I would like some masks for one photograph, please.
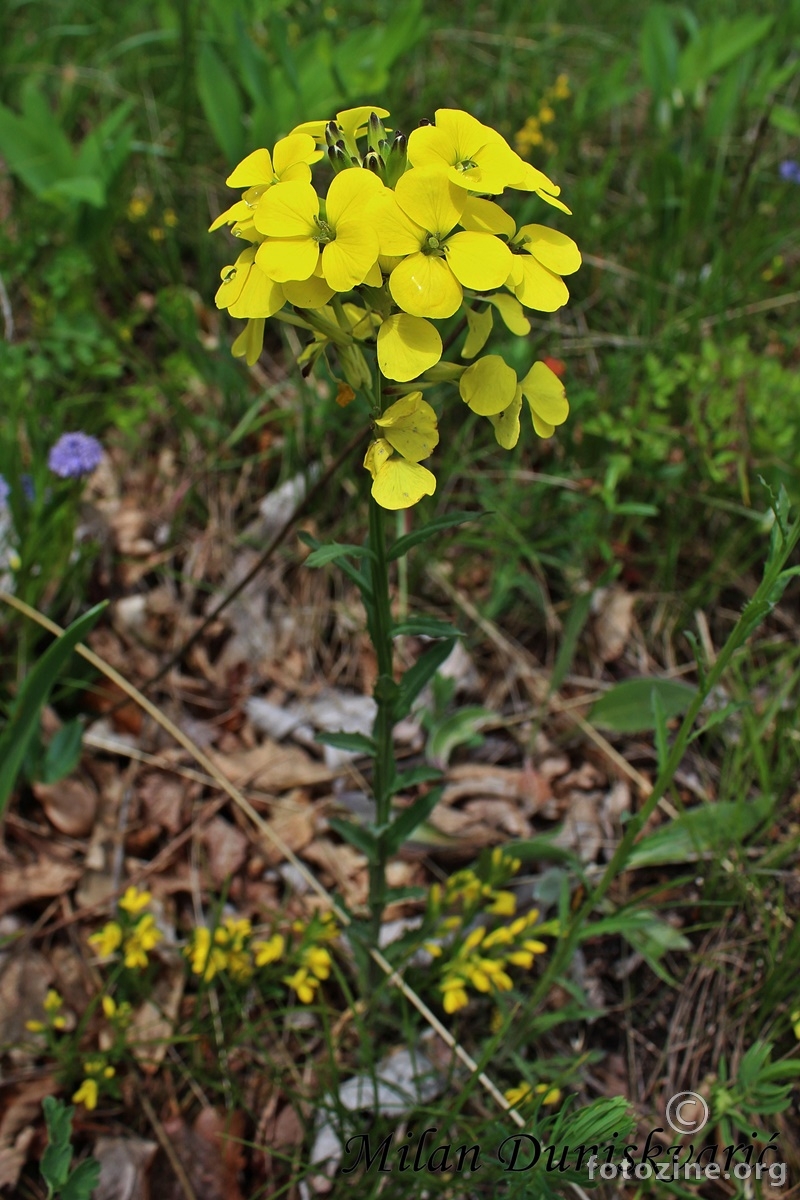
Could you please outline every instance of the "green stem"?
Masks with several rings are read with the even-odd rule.
[[[387,853],[379,834],[388,825],[391,814],[391,802],[395,773],[393,733],[394,721],[394,696],[392,622],[390,603],[384,510],[370,496],[369,507],[369,528],[373,601],[373,611],[370,631],[377,658],[378,674],[374,693],[377,709],[373,735],[376,746],[373,777],[373,793],[375,805],[375,827],[379,836],[378,851],[369,873],[370,892],[369,899],[373,944],[377,946],[386,899],[386,877]]]

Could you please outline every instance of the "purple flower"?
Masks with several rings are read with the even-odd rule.
[[[0,510],[6,507],[11,490],[10,486],[3,476],[0,474]]]
[[[48,467],[61,478],[77,478],[93,472],[101,461],[103,452],[101,444],[94,437],[78,431],[62,434],[50,451],[48,458]]]
[[[800,165],[797,161],[791,160],[786,160],[780,163],[779,171],[781,178],[785,181],[800,184]]]

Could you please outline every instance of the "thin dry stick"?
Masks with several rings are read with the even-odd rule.
[[[192,1186],[185,1169],[174,1148],[165,1130],[145,1092],[140,1087],[138,1091],[139,1099],[157,1138],[173,1169],[186,1200],[199,1200]]]
[[[82,643],[75,650],[81,657],[118,686],[195,759],[229,797],[302,877],[307,884],[330,908],[342,926],[348,926],[351,922],[349,917],[307,867],[265,821],[250,803],[221,772],[214,762],[154,704],[117,671]],[[502,1109],[507,1113],[519,1128],[525,1128],[524,1119],[510,1105],[498,1088],[424,1002],[391,966],[378,949],[369,952],[391,984],[401,992]],[[35,609],[0,589],[0,600],[57,636],[63,636],[64,630]]]

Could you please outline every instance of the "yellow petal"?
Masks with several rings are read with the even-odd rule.
[[[468,196],[461,217],[460,223],[465,229],[477,232],[486,232],[494,234],[502,234],[509,237],[514,235],[516,227],[513,218],[496,203],[472,196]]]
[[[248,366],[252,366],[258,361],[263,347],[263,342],[265,321],[262,317],[248,320],[243,331],[238,336],[232,344],[231,352],[234,357],[244,357]]]
[[[382,324],[377,337],[378,366],[386,378],[401,382],[414,379],[439,361],[442,353],[442,340],[436,328],[428,321],[422,318],[400,313],[391,316]]]
[[[536,412],[532,410],[532,421],[535,431],[540,438],[548,438],[554,435],[555,429],[553,425],[546,422],[537,416]]]
[[[530,322],[523,312],[521,305],[515,297],[503,292],[484,298],[497,309],[507,328],[517,336],[526,336],[530,331]]]
[[[342,111],[337,114],[336,120],[341,127],[346,137],[355,138],[367,124],[371,113],[375,113],[378,117],[382,119],[390,115],[389,111],[379,106],[364,105]]]
[[[480,359],[465,370],[459,382],[459,390],[462,398],[471,410],[480,415],[488,416],[501,413],[514,401],[517,385],[516,373],[499,355],[489,355]]]
[[[482,291],[502,285],[506,280],[512,265],[512,256],[507,246],[492,234],[466,231],[453,234],[446,242],[447,261],[456,277],[463,286]]]
[[[377,236],[372,228],[364,224],[361,219],[341,219],[336,223],[336,239],[324,246],[322,253],[322,269],[325,280],[335,291],[348,291],[362,282],[378,258],[379,248]]]
[[[241,161],[226,180],[227,187],[246,188],[260,184],[273,183],[274,175],[272,161],[270,153],[267,149],[263,148],[254,151]]]
[[[222,226],[226,224],[231,224],[241,221],[247,221],[252,220],[253,210],[244,200],[240,200],[219,215],[209,227],[209,232],[215,231]]]
[[[308,134],[291,134],[275,143],[273,159],[275,173],[282,179],[286,178],[286,173],[299,165],[308,165],[319,160],[323,155],[317,150],[315,140]],[[307,177],[310,179],[310,170]]]
[[[379,261],[376,261],[370,269],[363,281],[365,285],[376,288],[381,288],[383,279]]]
[[[410,393],[390,406],[381,417],[376,419],[375,424],[384,431],[384,437],[394,449],[406,459],[416,463],[429,456],[439,441],[435,411],[422,397],[422,393],[418,391]]]
[[[429,233],[443,239],[459,221],[464,206],[465,198],[463,190],[453,184],[439,167],[419,167],[408,171],[398,180],[395,190],[395,197],[400,208],[414,221]]]
[[[403,458],[395,456],[386,462],[375,477],[371,491],[372,496],[381,507],[394,511],[408,508],[419,502],[424,495],[431,495],[435,492],[436,481],[434,475],[426,468],[417,463],[407,461]]]
[[[519,159],[520,169],[520,174],[510,186],[517,190],[533,191],[549,204],[570,215],[572,211],[558,198],[561,189],[546,176],[524,160]]]
[[[414,316],[440,318],[450,317],[458,308],[462,298],[462,288],[445,260],[437,256],[415,253],[406,258],[395,268],[389,279],[389,288],[393,298],[400,308]]]
[[[333,295],[334,291],[321,276],[314,274],[307,279],[300,281],[287,281],[282,284],[285,297],[287,302],[300,308],[317,309],[326,305]]]
[[[249,247],[241,253],[234,264],[224,267],[221,272],[222,282],[215,295],[215,303],[217,307],[222,309],[227,308],[237,300],[243,291],[256,251],[254,247]]]
[[[569,299],[569,292],[561,277],[542,266],[530,253],[514,256],[514,266],[521,270],[521,281],[516,282],[514,289],[517,299],[526,307],[545,312],[553,312],[563,306]]]
[[[293,239],[285,238],[269,239],[259,246],[256,255],[256,261],[260,269],[273,280],[280,282],[295,280],[306,280],[315,273],[319,257],[319,248],[317,242],[307,236]]]
[[[559,275],[570,274],[578,270],[582,261],[581,255],[576,243],[566,235],[548,227],[536,224],[523,225],[514,241],[526,238],[525,249],[550,271]]]
[[[502,448],[510,450],[517,444],[520,433],[520,414],[522,402],[522,387],[518,386],[515,393],[514,398],[509,407],[497,414],[490,415],[489,419],[494,427],[496,441]]]
[[[378,438],[370,444],[365,455],[363,465],[371,474],[374,480],[381,469],[392,454],[392,448],[386,439],[382,438]]]
[[[326,200],[326,210],[327,220],[337,229],[339,222],[347,219],[363,221],[363,210],[372,199],[384,190],[384,186],[378,177],[372,171],[357,167],[345,169],[336,175],[329,188]]]
[[[319,200],[312,186],[308,183],[290,182],[275,184],[261,197],[254,215],[254,223],[258,231],[269,236],[289,238],[314,235],[318,228],[316,222],[319,212]]]
[[[392,257],[409,255],[419,251],[426,242],[426,231],[403,212],[393,194],[387,190],[373,205],[370,210],[370,216],[379,239],[381,255]]]
[[[468,325],[468,333],[461,354],[462,358],[473,358],[483,348],[491,333],[493,325],[493,315],[490,307],[481,313],[465,305],[465,313]]]
[[[521,382],[522,389],[531,409],[536,427],[536,417],[542,423],[551,427],[559,425],[566,421],[569,411],[569,407],[563,383],[544,362],[536,362]],[[550,432],[539,436],[551,436],[552,427]]]
[[[268,318],[278,312],[285,302],[284,293],[280,284],[268,277],[255,262],[249,270],[244,286],[237,299],[227,307],[231,316],[239,318]]]

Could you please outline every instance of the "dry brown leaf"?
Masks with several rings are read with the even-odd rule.
[[[151,1192],[148,1179],[148,1172],[158,1149],[157,1143],[134,1137],[101,1137],[96,1142],[92,1154],[101,1166],[99,1183],[92,1194],[93,1200],[150,1200]]]
[[[272,806],[271,815],[266,824],[290,849],[296,853],[304,849],[312,840],[316,831],[316,810],[304,792],[297,790]],[[263,855],[267,862],[274,865],[282,861],[282,855],[275,845],[265,838],[261,847]]]
[[[139,798],[148,821],[156,824],[171,834],[176,834],[181,831],[185,823],[183,818],[184,798],[187,794],[187,784],[162,772],[154,771],[146,774],[140,781],[138,787]]]
[[[179,966],[160,976],[155,983],[151,996],[136,1012],[133,1020],[126,1033],[126,1040],[144,1073],[150,1075],[155,1074],[163,1060],[174,1033],[174,1028],[184,989],[185,977],[183,969]]]
[[[291,1104],[286,1104],[278,1113],[260,1124],[259,1137],[263,1144],[264,1171],[271,1176],[276,1168],[280,1170],[280,1164],[298,1148],[303,1145],[305,1138],[305,1130],[300,1118]]]
[[[184,1169],[197,1200],[243,1200],[235,1176],[227,1165],[222,1152],[220,1126],[207,1118],[202,1119],[202,1111],[193,1128],[189,1128],[182,1118],[178,1117],[164,1122],[164,1129]],[[185,1200],[185,1192],[163,1152],[158,1155],[153,1174],[159,1181],[158,1200]],[[225,1127],[223,1119],[219,1118],[223,1132]]]
[[[35,796],[43,806],[47,818],[56,829],[70,837],[82,837],[89,833],[93,827],[98,805],[98,797],[95,788],[84,778],[73,776],[52,784],[35,783],[31,786]]]
[[[599,610],[595,617],[594,626],[598,656],[603,663],[614,661],[620,657],[629,643],[633,621],[633,609],[637,596],[620,588],[611,588],[602,595]]]
[[[19,1175],[26,1161],[27,1150],[35,1134],[35,1127],[30,1123],[40,1117],[41,1101],[45,1096],[54,1094],[57,1090],[57,1085],[51,1077],[31,1081],[21,1086],[19,1090],[13,1093],[0,1121],[0,1190],[16,1187]]]
[[[222,817],[218,816],[211,819],[202,832],[201,839],[206,851],[209,870],[215,886],[219,887],[223,885],[226,879],[237,874],[246,860],[249,845],[247,837],[238,828]]]
[[[0,915],[35,900],[61,895],[72,888],[81,875],[81,868],[71,863],[40,855],[35,862],[22,865],[14,864],[4,865],[0,878]]]
[[[366,857],[347,844],[335,845],[326,839],[319,838],[304,848],[303,857],[321,868],[342,892],[348,904],[352,905],[365,903],[368,887],[366,866],[367,862]]]
[[[555,844],[575,851],[583,862],[594,862],[604,841],[600,821],[601,792],[592,792],[574,791],[570,796],[563,827],[555,840]]]
[[[298,787],[308,786],[332,780],[333,774],[328,767],[313,759],[298,747],[284,746],[269,740],[252,749],[226,755],[218,754],[213,756],[217,766],[235,785],[251,787],[261,791],[279,793]]]
[[[21,1042],[30,1041],[30,1034],[26,1036],[25,1025],[26,1020],[42,1020],[44,1016],[43,1004],[47,991],[53,980],[53,972],[47,960],[35,950],[29,950],[11,954],[0,971],[0,1054],[8,1047],[19,1047]]]
[[[467,797],[477,797],[481,798],[496,797],[520,803],[526,813],[535,813],[549,799],[550,793],[546,779],[540,777],[533,767],[523,769],[468,763],[452,767],[448,772],[441,803],[447,806]]]

